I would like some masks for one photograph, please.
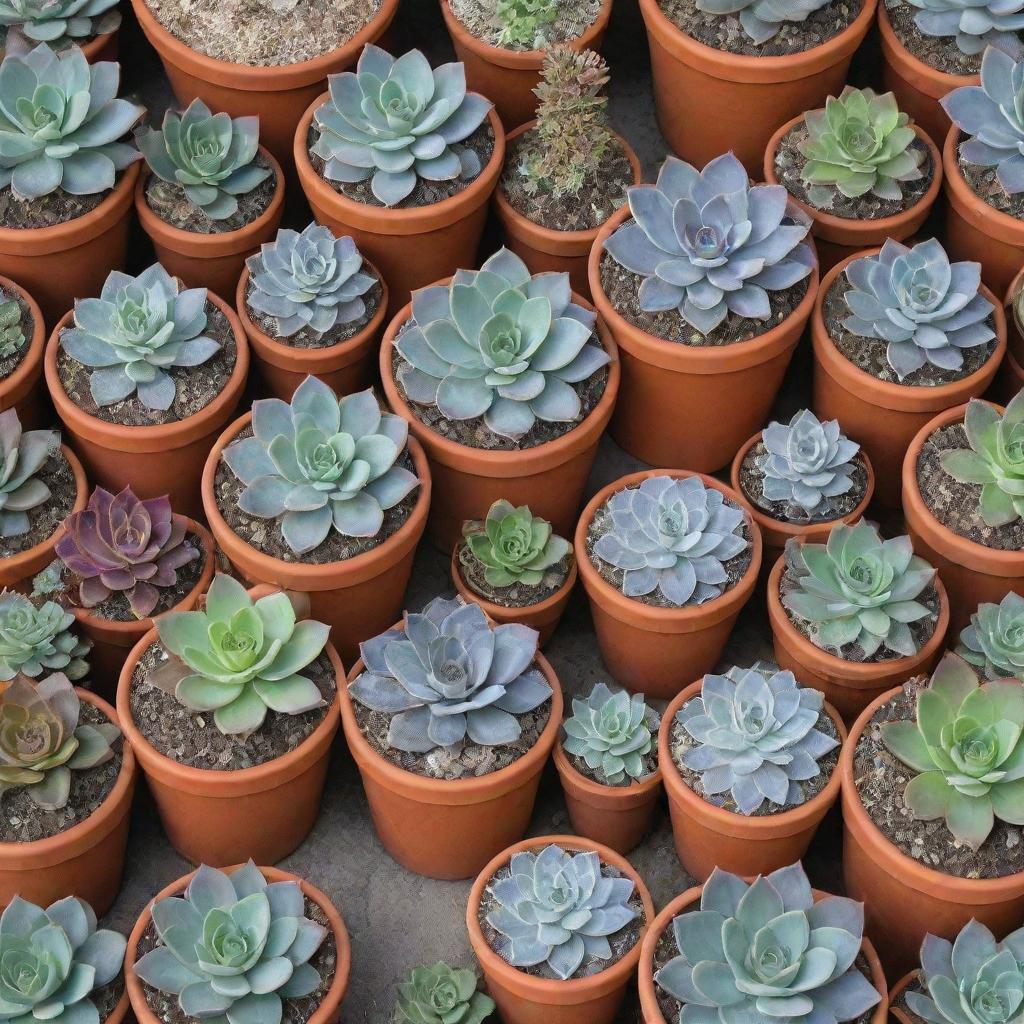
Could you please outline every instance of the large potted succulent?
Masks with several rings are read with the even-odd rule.
[[[34,680],[52,672],[59,672],[74,681],[82,680],[90,672],[87,658],[91,644],[80,637],[74,615],[55,601],[45,599],[39,594],[28,595],[2,589],[0,596],[0,683],[8,682],[21,674]]]
[[[446,1018],[456,1024],[480,1024],[491,1019],[496,1004],[481,988],[478,973],[470,968],[454,969],[442,961],[432,965],[424,965],[413,969],[403,982],[397,983],[394,1016],[395,1024],[443,1024]]]
[[[472,877],[500,850],[521,839],[527,828],[542,772],[558,734],[562,711],[562,694],[554,670],[538,651],[536,630],[516,623],[492,626],[478,605],[436,597],[419,614],[407,613],[402,623],[366,642],[341,694],[342,720],[347,743],[361,775],[378,836],[389,854],[405,868],[430,877],[453,879]]]
[[[1024,871],[1015,847],[1024,810],[1021,781],[1024,776],[1024,747],[1020,738],[1024,719],[1024,685],[1017,678],[981,682],[967,661],[947,653],[929,681],[924,675],[875,699],[853,726],[841,759],[845,884],[850,895],[867,901],[867,928],[894,978],[913,968],[926,933],[952,936],[973,918],[1002,935],[1020,925],[1024,912]]]
[[[572,293],[567,272],[532,275],[522,259],[504,248],[484,262],[479,271],[460,270],[449,280],[417,291],[387,329],[380,355],[382,382],[392,408],[409,421],[410,429],[426,450],[436,483],[429,527],[432,540],[446,552],[452,549],[465,521],[477,517],[498,498],[529,507],[564,537],[572,531],[599,441],[609,421],[618,391],[619,369],[616,347],[602,321],[582,299]]]
[[[122,20],[117,0],[13,0],[4,0],[0,5],[0,34],[4,49],[29,49],[41,42],[47,42],[56,52],[65,50],[78,45],[90,63],[114,59],[118,53],[117,34]]]
[[[993,379],[1006,347],[1006,321],[1001,305],[981,281],[981,265],[976,262],[953,262],[937,239],[930,239],[909,247],[890,239],[878,250],[845,259],[824,277],[811,323],[814,354],[814,410],[819,417],[836,418],[869,456],[875,474],[876,500],[886,508],[899,507],[901,464],[913,435],[937,412],[984,393]]]
[[[490,199],[504,160],[505,140],[501,122],[488,99],[467,89],[463,65],[455,63],[433,69],[420,51],[411,50],[398,59],[370,44],[363,49],[356,71],[331,76],[329,90],[310,104],[295,132],[294,159],[301,185],[317,220],[339,235],[349,235],[381,271],[390,288],[390,315],[403,306],[411,292],[454,272],[457,267],[474,265]]]
[[[527,840],[501,852],[479,873],[470,895],[465,917],[470,941],[502,1020],[510,1024],[534,1024],[540,1020],[561,1024],[613,1024],[635,973],[643,938],[655,916],[652,899],[641,877],[624,857],[598,843],[576,837],[554,836]]]
[[[753,593],[761,563],[761,539],[759,529],[728,487],[709,477],[678,470],[651,470],[621,477],[599,491],[582,512],[574,537],[577,565],[590,602],[597,639],[605,665],[620,684],[660,699],[670,699],[717,664],[739,613]]]
[[[656,184],[629,188],[629,204],[604,224],[591,251],[589,273],[592,298],[621,350],[622,385],[610,433],[631,454],[653,465],[713,472],[727,466],[742,442],[763,425],[813,306],[818,277],[813,247],[806,243],[811,221],[788,201],[783,186],[750,185],[746,169],[731,151],[711,161],[701,170],[670,156],[662,166]]]
[[[17,283],[0,275],[0,410],[16,409],[24,427],[29,430],[44,426],[48,413],[42,393],[43,352],[47,335],[42,312],[37,302]]]

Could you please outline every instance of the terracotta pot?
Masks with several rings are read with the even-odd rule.
[[[802,112],[821,107],[828,95],[838,95],[845,83],[852,55],[864,38],[873,21],[877,0],[866,0],[853,23],[830,40],[805,52],[775,57],[734,55],[705,45],[685,34],[662,12],[658,0],[639,0],[649,40],[657,118],[662,132],[674,152],[699,168],[722,153],[732,150],[753,176],[759,175],[766,144],[776,128]]]
[[[272,867],[261,866],[260,870],[268,882],[294,881],[299,883],[305,897],[317,905],[323,913],[334,939],[337,952],[334,976],[320,1004],[308,1018],[306,1024],[332,1024],[339,1019],[341,1004],[347,990],[352,960],[350,938],[341,915],[327,895],[307,881],[289,872]],[[125,977],[127,993],[138,1024],[160,1024],[162,1018],[153,1013],[147,1002],[144,989],[134,970],[134,965],[139,958],[139,946],[151,922],[151,903],[183,893],[195,872],[191,872],[167,886],[145,905],[128,938]]]
[[[42,312],[38,304],[27,291],[15,282],[5,277],[0,277],[0,288],[7,294],[17,294],[27,305],[31,313],[32,325],[24,355],[10,375],[0,381],[0,413],[15,407],[24,430],[37,429],[47,425],[51,417],[48,402],[43,396],[40,384],[43,371],[43,355],[46,339],[46,333]]]
[[[823,315],[824,300],[832,284],[852,260],[879,251],[869,250],[849,257],[826,274],[820,287],[812,321],[812,337],[814,354],[813,409],[820,419],[838,419],[846,434],[862,446],[862,451],[870,458],[875,474],[875,502],[886,508],[899,508],[903,455],[913,436],[937,412],[983,394],[993,380],[1006,348],[1006,321],[1001,304],[983,284],[980,291],[993,305],[997,344],[990,357],[980,369],[961,380],[933,387],[906,385],[883,381],[860,369],[840,353],[828,334]]]
[[[919,230],[929,214],[940,192],[943,176],[942,156],[937,146],[919,125],[913,124],[913,128],[918,138],[927,148],[934,175],[929,187],[913,206],[897,214],[883,218],[860,220],[837,216],[823,211],[791,195],[790,200],[810,217],[818,255],[820,272],[824,273],[846,258],[866,248],[879,247],[889,238],[903,242]],[[779,184],[775,168],[775,160],[779,145],[784,137],[805,119],[802,113],[779,128],[769,142],[764,156],[763,171],[764,180],[770,184]]]
[[[111,31],[98,36],[79,46],[90,65],[99,61],[111,61],[117,59],[119,47],[119,27]]]
[[[898,1024],[920,1024],[919,1020],[915,1020],[905,1008],[897,1005],[898,1000],[905,990],[917,980],[919,973],[918,969],[913,969],[902,977],[890,990],[889,997],[889,1008],[890,1022],[894,1021]]]
[[[31,842],[20,843],[10,842],[0,843],[0,904],[6,906],[16,894],[43,907],[70,894],[85,899],[101,917],[111,908],[120,890],[137,765],[127,735],[122,742],[122,761],[119,774],[109,795],[89,817],[57,835]],[[100,709],[109,720],[123,729],[123,725],[112,707],[94,693],[76,687],[76,692],[82,701]]]
[[[660,768],[641,781],[625,786],[602,785],[579,772],[572,764],[559,741],[553,749],[554,763],[559,775],[572,829],[577,834],[625,855],[638,846],[649,832],[662,790],[662,777]]]
[[[1006,292],[1004,300],[1004,308],[1007,324],[1007,349],[992,389],[993,397],[1002,404],[1008,403],[1024,386],[1024,367],[1021,362],[1024,357],[1024,341],[1013,310],[1013,298],[1024,285],[1024,268],[1011,283]]]
[[[601,286],[600,265],[605,241],[631,214],[627,206],[612,216],[602,227],[590,255],[589,278],[595,304],[620,349],[622,377],[619,399],[609,432],[626,452],[652,465],[691,469],[711,473],[728,465],[744,439],[763,426],[783,380],[792,355],[814,306],[818,277],[815,270],[804,298],[784,322],[752,340],[729,345],[696,347],[665,341],[636,328],[617,312]]]
[[[457,269],[477,266],[477,252],[486,220],[488,205],[504,163],[505,139],[500,120],[493,108],[488,116],[495,140],[494,151],[478,177],[458,194],[425,207],[389,208],[367,205],[340,194],[315,171],[308,155],[307,140],[314,112],[329,97],[325,92],[309,105],[295,130],[293,156],[300,183],[317,221],[329,227],[335,234],[352,236],[361,252],[377,266],[390,287],[388,315],[393,315],[409,300],[411,292],[450,275]]]
[[[226,112],[233,116],[256,115],[260,116],[260,139],[282,165],[288,165],[294,132],[303,110],[324,90],[327,76],[345,70],[355,64],[365,44],[377,41],[389,26],[398,8],[398,0],[382,0],[379,11],[364,28],[343,46],[305,61],[281,66],[258,66],[236,63],[210,57],[188,47],[163,27],[152,14],[145,0],[132,0],[133,9],[146,38],[157,51],[180,105],[185,106],[198,95],[212,110]]]
[[[677,608],[655,607],[627,597],[604,580],[593,564],[587,550],[587,532],[597,510],[612,494],[656,476],[686,477],[699,476],[706,486],[715,488],[739,506],[738,499],[731,489],[713,478],[684,470],[655,469],[622,476],[597,492],[584,509],[576,528],[574,545],[582,583],[589,599],[598,643],[604,663],[614,678],[625,687],[658,699],[670,700],[693,680],[711,670],[721,656],[739,612],[751,597],[757,580],[762,557],[762,542],[758,526],[747,514],[752,560],[742,578],[721,596],[700,605]]]
[[[44,360],[46,382],[58,414],[92,481],[116,494],[129,484],[140,499],[168,495],[172,506],[181,514],[196,518],[201,514],[200,486],[203,464],[218,434],[232,414],[242,395],[248,374],[249,360],[248,343],[235,312],[212,291],[207,297],[226,317],[232,329],[237,351],[235,365],[222,391],[199,412],[175,422],[150,426],[125,426],[108,422],[83,411],[66,395],[56,367],[60,332],[71,323],[72,313],[66,314],[53,331],[47,345]]]
[[[523,838],[531,817],[541,775],[562,723],[563,701],[559,680],[547,659],[538,653],[536,661],[552,689],[550,718],[536,743],[526,754],[507,767],[482,776],[453,780],[438,780],[402,770],[376,752],[361,732],[347,685],[340,688],[342,725],[350,752],[360,772],[377,835],[389,855],[409,871],[432,878],[453,880],[473,877],[498,852]],[[366,667],[360,658],[348,675],[349,685]]]
[[[778,591],[785,562],[780,558],[771,571],[767,587],[767,607],[773,638],[775,659],[780,668],[791,670],[802,685],[815,687],[824,693],[827,701],[841,714],[845,722],[852,723],[877,696],[917,675],[930,675],[944,648],[950,620],[950,607],[943,581],[937,576],[934,581],[940,603],[934,633],[916,655],[879,662],[847,662],[815,645],[796,629],[782,605]],[[927,554],[914,542],[915,553],[927,559]]]
[[[844,842],[843,865],[846,894],[866,902],[866,930],[878,948],[889,977],[897,978],[918,965],[918,954],[926,932],[951,939],[973,917],[1001,936],[1019,926],[1024,912],[1024,871],[996,879],[968,879],[947,875],[903,854],[881,833],[863,807],[854,780],[854,758],[857,742],[878,708],[899,694],[896,688],[874,699],[852,726],[840,762]]]
[[[612,1024],[634,977],[641,952],[643,935],[648,932],[655,912],[649,892],[641,877],[627,860],[612,849],[590,840],[573,836],[555,836],[525,840],[498,854],[482,871],[472,887],[466,913],[466,922],[473,951],[482,968],[488,991],[497,1004],[499,1015],[504,1024]],[[604,862],[632,880],[643,905],[645,921],[641,938],[620,960],[595,974],[565,981],[537,977],[509,965],[489,945],[479,924],[478,911],[487,882],[515,853],[540,850],[553,843],[571,851],[595,851]]]
[[[388,306],[388,288],[376,268],[370,266],[379,278],[382,291],[378,308],[366,325],[351,338],[323,348],[299,348],[265,334],[250,317],[246,302],[249,279],[249,269],[244,267],[235,292],[236,310],[250,344],[253,363],[270,395],[288,402],[300,383],[309,375],[317,376],[341,396],[364,390],[373,383],[375,359]]]
[[[960,406],[941,413],[922,427],[910,444],[904,461],[903,478],[903,507],[906,527],[917,553],[936,567],[949,596],[950,612],[950,640],[957,640],[980,603],[998,603],[1010,592],[1024,593],[1024,552],[989,548],[956,534],[935,517],[923,500],[917,482],[916,469],[919,456],[925,441],[936,430],[956,422],[962,422],[966,406]]]
[[[48,328],[71,309],[76,298],[98,296],[109,271],[124,267],[135,184],[140,172],[140,165],[137,161],[125,171],[111,192],[91,211],[71,221],[43,228],[19,229],[0,227],[0,273],[14,279],[38,301]]]
[[[241,228],[221,233],[208,234],[180,229],[162,220],[151,208],[145,197],[145,189],[150,176],[148,170],[140,176],[135,192],[135,209],[143,229],[153,243],[157,259],[167,271],[190,287],[206,287],[229,303],[233,303],[246,258],[275,237],[283,212],[285,187],[283,172],[277,160],[261,144],[260,153],[270,164],[275,178],[275,190],[269,206],[255,219]]]
[[[552,441],[518,451],[491,451],[474,448],[446,439],[422,423],[400,393],[392,376],[393,342],[404,323],[411,317],[411,303],[399,312],[386,331],[380,353],[380,368],[383,387],[390,407],[409,422],[411,432],[426,449],[435,485],[428,527],[430,538],[442,551],[449,552],[460,537],[464,521],[477,518],[497,500],[503,498],[515,505],[529,505],[533,514],[549,521],[555,533],[570,538],[600,439],[608,423],[619,389],[619,364],[617,348],[600,316],[595,329],[604,348],[611,358],[605,391],[588,416],[568,433]],[[572,300],[588,308],[593,308],[575,293]]]
[[[840,775],[837,766],[823,790],[805,803],[786,811],[763,816],[745,815],[712,805],[697,794],[683,781],[671,753],[673,724],[678,713],[686,703],[701,694],[703,680],[698,680],[681,692],[671,703],[665,712],[659,732],[659,763],[664,777],[677,853],[686,871],[699,881],[705,881],[716,867],[743,876],[766,874],[801,860],[806,852],[822,820],[840,795]],[[826,702],[824,709],[834,723],[841,743],[846,741],[847,731],[836,709]]]

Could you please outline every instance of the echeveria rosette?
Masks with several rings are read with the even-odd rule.
[[[0,298],[0,360],[9,359],[18,353],[25,347],[26,337],[21,325],[22,311],[19,302],[15,299],[4,299]]]
[[[46,42],[56,50],[77,40],[85,41],[113,31],[120,26],[121,14],[116,10],[117,0],[0,0],[0,24],[9,30],[17,33],[30,43]]]
[[[12,680],[19,672],[35,679],[48,670],[63,672],[73,681],[86,676],[88,665],[84,659],[91,648],[91,643],[78,637],[74,631],[75,619],[73,614],[54,601],[46,601],[36,605],[28,596],[4,589],[0,594],[0,681]]]
[[[789,289],[812,274],[817,263],[812,249],[804,243],[811,223],[799,210],[791,209],[785,187],[774,185],[751,185],[746,169],[731,152],[710,161],[702,171],[672,156],[663,163],[656,184],[629,187],[628,196],[632,220],[619,227],[604,243],[605,249],[621,267],[644,278],[638,293],[641,310],[654,313],[676,310],[686,323],[707,337],[731,314],[747,319],[767,320],[772,316],[768,292]]]
[[[492,587],[507,587],[517,583],[532,587],[541,584],[546,570],[562,561],[572,550],[568,541],[552,533],[551,523],[533,515],[527,506],[516,507],[504,499],[500,499],[491,506],[483,523],[472,521],[463,524],[463,534],[470,557],[484,566],[485,581]]]
[[[1024,27],[1024,7],[1019,0],[907,0],[920,11],[914,17],[915,26],[926,36],[945,37],[956,36],[956,44],[961,53],[969,56],[997,48],[1008,53],[1020,53],[1021,47],[1018,31]]]
[[[756,44],[764,44],[773,38],[785,24],[802,22],[826,4],[829,0],[698,0],[697,5],[699,10],[718,15],[737,14],[744,32]]]
[[[961,633],[956,652],[969,663],[982,670],[987,679],[992,680],[1014,677],[1024,681],[1024,597],[1011,590],[998,604],[985,602],[980,604],[977,611],[972,615],[970,623]]]
[[[469,969],[454,969],[445,963],[440,962],[432,966],[423,966],[413,969],[405,981],[398,984],[395,1018],[396,1024],[481,1024],[492,1015],[495,1008],[494,1001],[479,989],[479,980],[475,972]]]
[[[0,537],[8,538],[25,535],[31,527],[28,512],[43,505],[51,496],[49,486],[37,476],[48,460],[60,446],[60,433],[54,430],[41,430],[23,431],[17,409],[11,408],[0,413]]]

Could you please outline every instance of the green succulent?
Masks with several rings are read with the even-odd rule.
[[[1024,597],[1011,590],[999,604],[982,603],[971,617],[970,623],[961,633],[957,653],[971,664],[983,670],[986,678],[991,680],[1015,677],[1024,681]]]
[[[470,557],[485,566],[485,580],[492,587],[508,587],[515,582],[534,587],[542,582],[545,570],[561,562],[572,549],[568,541],[552,533],[550,523],[542,518],[533,516],[528,506],[515,507],[503,498],[491,505],[484,522],[470,521],[463,525],[463,534]]]
[[[11,537],[25,535],[31,527],[28,512],[43,505],[51,496],[50,488],[38,475],[52,454],[59,449],[60,433],[54,430],[23,431],[17,411],[13,408],[0,413],[0,537]]]
[[[497,0],[495,16],[500,27],[498,39],[498,46],[516,49],[538,49],[544,41],[543,35],[544,29],[554,23],[558,16],[558,0]]]
[[[395,1016],[396,1024],[480,1024],[494,1012],[495,1005],[492,999],[480,991],[477,975],[470,969],[453,969],[442,961],[433,966],[421,966],[412,971],[406,981],[399,984]]]
[[[0,302],[0,359],[11,357],[23,348],[26,338],[24,332],[20,326],[21,310],[17,300],[10,299]]]
[[[82,640],[71,630],[75,621],[74,615],[52,600],[37,606],[27,597],[19,593],[5,590],[0,592],[0,681],[12,680],[19,672],[33,678],[38,678],[47,670],[62,672],[73,680],[81,679],[89,670],[84,658],[91,648],[91,643]]]
[[[45,42],[58,49],[108,33],[118,28],[121,22],[120,12],[116,10],[117,0],[0,0],[0,25],[34,43]]]

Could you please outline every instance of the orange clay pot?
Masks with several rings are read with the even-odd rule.
[[[143,229],[153,243],[157,259],[169,273],[178,278],[188,287],[206,287],[230,304],[234,301],[237,286],[248,256],[257,251],[260,245],[273,239],[280,223],[284,205],[285,183],[280,163],[261,145],[258,150],[270,164],[275,180],[275,190],[269,205],[257,218],[242,227],[222,233],[206,233],[183,230],[165,222],[150,207],[145,196],[145,188],[150,176],[148,171],[140,176],[135,192],[135,210]]]
[[[649,892],[641,877],[627,860],[615,851],[594,841],[573,836],[554,836],[529,839],[515,845],[497,855],[481,872],[474,883],[467,906],[466,922],[473,951],[482,968],[488,991],[497,1004],[498,1013],[504,1024],[612,1024],[633,980],[641,953],[643,936],[649,932],[655,911]],[[540,851],[552,843],[570,851],[596,852],[603,862],[634,882],[636,894],[641,898],[645,918],[640,939],[620,960],[595,974],[565,981],[537,977],[511,966],[491,948],[482,931],[478,918],[479,908],[488,880],[518,853]]]
[[[1008,403],[1024,386],[1024,341],[1013,310],[1014,297],[1024,286],[1024,268],[1016,276],[1008,288],[1004,300],[1004,308],[1007,324],[1007,349],[992,390],[994,398],[1003,404]]]
[[[674,152],[699,168],[722,153],[732,150],[753,176],[759,175],[766,145],[775,128],[801,113],[822,106],[828,95],[838,95],[845,83],[852,55],[864,38],[874,18],[877,0],[866,0],[853,23],[830,40],[805,52],[773,57],[734,55],[705,45],[685,34],[662,12],[658,0],[639,0],[649,40],[657,118],[662,132]]]
[[[477,178],[458,194],[429,205],[400,208],[388,208],[360,203],[338,192],[316,172],[309,158],[307,139],[315,110],[329,98],[326,92],[313,101],[302,116],[295,133],[293,155],[300,183],[317,221],[329,227],[337,236],[350,235],[362,253],[378,267],[389,287],[388,315],[394,315],[410,298],[411,292],[452,274],[457,269],[477,266],[477,252],[486,220],[489,201],[504,163],[505,139],[500,120],[493,108],[488,115],[495,142],[492,156]]]
[[[452,12],[447,0],[440,0],[441,11],[458,60],[464,63],[468,88],[492,100],[507,131],[523,125],[535,116],[538,100],[533,91],[540,82],[540,72],[545,56],[544,50],[512,50],[487,44],[469,32]],[[602,0],[602,4],[594,20],[580,35],[564,43],[575,50],[599,50],[607,28],[613,0]]]
[[[210,291],[208,298],[226,317],[232,329],[236,346],[236,361],[230,376],[222,391],[200,411],[179,421],[151,426],[126,426],[108,422],[85,412],[68,397],[60,381],[57,365],[58,346],[62,330],[72,324],[72,313],[66,314],[53,331],[47,344],[44,360],[46,382],[58,414],[93,483],[117,493],[129,484],[138,497],[146,498],[168,495],[172,508],[195,519],[201,514],[200,483],[204,461],[218,434],[232,414],[242,395],[248,374],[249,360],[248,343],[235,313],[222,299]]]
[[[1024,912],[1024,871],[997,879],[969,879],[943,874],[903,854],[880,832],[864,808],[854,782],[854,759],[857,743],[877,709],[901,692],[897,688],[875,698],[852,726],[840,762],[844,842],[843,863],[846,894],[866,903],[866,929],[878,949],[889,977],[896,978],[919,965],[918,955],[924,936],[928,932],[951,940],[972,917],[1002,936],[1019,926]]]
[[[261,141],[283,165],[288,165],[295,128],[305,108],[324,90],[327,76],[345,70],[355,64],[365,44],[377,41],[389,26],[398,8],[398,0],[382,0],[379,11],[362,30],[344,45],[308,60],[281,66],[258,66],[236,63],[211,57],[190,48],[163,27],[152,14],[145,0],[132,0],[132,6],[147,40],[157,50],[180,106],[184,107],[198,95],[212,110],[228,112],[231,116],[259,115]]]
[[[272,867],[258,868],[269,883],[288,881],[298,882],[305,897],[317,905],[323,913],[334,939],[337,952],[334,975],[319,1005],[310,1015],[306,1024],[334,1024],[340,1017],[340,1008],[348,986],[352,957],[349,935],[341,915],[327,895],[307,881],[289,872]],[[134,971],[134,965],[140,958],[139,946],[151,922],[151,903],[183,893],[195,872],[191,872],[166,887],[146,904],[132,930],[127,942],[125,979],[128,998],[138,1024],[160,1024],[162,1018],[153,1013],[147,1002],[143,985]]]
[[[1006,348],[1006,321],[1001,304],[987,287],[981,285],[981,292],[992,304],[997,341],[991,356],[981,368],[961,380],[933,387],[906,385],[881,380],[859,368],[842,355],[829,336],[824,320],[823,310],[825,298],[833,283],[853,259],[874,254],[878,249],[857,253],[833,267],[822,281],[812,320],[812,336],[814,355],[813,410],[820,419],[838,419],[848,437],[858,442],[871,461],[875,475],[875,501],[884,508],[899,508],[902,460],[907,447],[918,430],[939,411],[983,394],[994,378]]]
[[[425,448],[436,485],[430,513],[429,538],[443,551],[450,552],[461,535],[464,521],[479,518],[496,500],[504,498],[516,506],[528,504],[533,514],[549,521],[555,533],[570,538],[600,439],[608,423],[619,389],[619,364],[617,347],[602,319],[598,317],[595,328],[602,346],[611,357],[605,391],[594,408],[577,426],[559,438],[523,450],[495,451],[474,448],[446,439],[422,423],[400,393],[392,374],[393,343],[401,327],[411,316],[411,304],[402,309],[388,327],[380,352],[380,368],[383,388],[391,409],[409,422],[410,431]],[[594,308],[574,293],[573,301],[589,309]]]
[[[119,27],[107,33],[97,36],[83,44],[79,44],[84,56],[90,64],[100,61],[111,61],[117,59],[119,47]]]
[[[109,271],[124,267],[133,197],[140,166],[138,160],[124,171],[112,190],[93,210],[68,222],[42,228],[19,229],[0,227],[0,274],[14,279],[38,301],[48,328],[71,309],[76,298],[98,296]]]
[[[294,346],[265,334],[250,317],[246,301],[249,281],[248,267],[243,269],[235,294],[236,310],[250,344],[253,365],[271,396],[290,401],[295,390],[308,375],[317,376],[331,387],[340,397],[364,390],[373,383],[375,361],[388,305],[388,288],[376,268],[370,265],[369,270],[377,276],[382,290],[378,307],[368,323],[351,338],[323,348],[303,348]]]
[[[898,1024],[919,1024],[919,1021],[915,1021],[906,1009],[897,1005],[897,1001],[904,991],[916,981],[919,973],[916,968],[905,975],[890,989],[889,1000],[889,1009],[890,1021],[894,1021]]]
[[[681,692],[666,709],[659,732],[659,763],[664,777],[677,853],[686,871],[699,881],[705,881],[716,867],[743,876],[765,874],[802,860],[822,820],[840,795],[840,776],[837,765],[822,791],[805,803],[786,811],[761,816],[745,815],[712,805],[697,794],[683,781],[671,753],[673,724],[679,712],[688,701],[700,696],[703,680],[698,680]],[[846,741],[847,731],[837,711],[828,702],[823,707],[836,727],[841,745]]]
[[[711,670],[721,656],[739,612],[752,596],[762,560],[762,542],[759,527],[747,514],[752,559],[743,577],[722,595],[703,604],[678,608],[655,607],[627,597],[601,577],[587,550],[588,529],[599,507],[616,492],[636,486],[649,477],[668,476],[678,479],[698,475],[706,486],[715,488],[740,507],[734,491],[713,478],[684,470],[655,469],[622,476],[597,492],[584,509],[576,528],[574,544],[582,582],[589,599],[598,643],[604,663],[615,680],[630,689],[663,701],[674,697],[695,678]]]
[[[879,695],[917,675],[930,675],[942,652],[950,621],[950,606],[942,579],[935,577],[939,606],[935,630],[927,642],[916,655],[877,662],[848,662],[818,647],[800,633],[790,620],[781,602],[779,589],[785,561],[780,558],[771,571],[767,587],[767,603],[776,660],[780,668],[791,670],[802,685],[818,688],[848,724],[854,722],[865,707]],[[926,560],[929,556],[914,542],[915,553]]]
[[[585,230],[563,231],[547,228],[531,220],[518,211],[508,202],[499,183],[494,195],[494,207],[502,226],[505,244],[524,260],[532,274],[547,272],[565,272],[569,274],[572,290],[587,298],[591,297],[588,276],[588,262],[590,253],[601,226]],[[632,185],[638,185],[642,180],[642,170],[636,154],[623,137],[613,133],[630,161],[633,173]],[[505,146],[534,127],[537,121],[523,125],[508,135]]]
[[[66,896],[75,895],[89,902],[100,918],[112,907],[120,889],[136,775],[136,761],[129,741],[126,735],[122,740],[120,772],[109,795],[89,817],[57,835],[31,842],[0,842],[0,904],[6,906],[16,894],[44,907]],[[112,707],[95,694],[76,686],[76,692],[82,701],[100,709],[109,720],[123,729],[123,725]]]
[[[790,200],[811,218],[813,234],[819,259],[820,272],[824,273],[846,258],[865,248],[879,247],[889,238],[902,242],[919,230],[930,212],[940,192],[943,176],[942,156],[937,146],[921,127],[916,124],[912,126],[919,140],[927,147],[933,174],[930,186],[913,206],[895,215],[874,219],[859,220],[837,216],[817,209],[791,195]],[[770,184],[779,184],[775,168],[775,158],[782,139],[804,120],[804,113],[777,129],[769,142],[764,157],[763,170],[764,180]]]
[[[925,425],[912,440],[906,454],[903,471],[903,508],[906,526],[916,552],[936,567],[949,596],[951,641],[957,640],[980,603],[998,603],[1010,592],[1024,593],[1024,552],[989,548],[954,533],[934,516],[922,498],[916,476],[917,462],[925,440],[935,431],[950,424],[962,421],[966,407],[960,406],[941,413]]]
[[[377,835],[390,856],[405,869],[430,878],[453,880],[473,877],[498,852],[521,839],[529,825],[541,776],[561,725],[563,701],[559,680],[547,659],[538,652],[536,661],[552,690],[550,718],[535,745],[511,765],[485,775],[453,780],[438,780],[402,770],[380,755],[367,741],[359,727],[347,684],[340,687],[342,727],[350,751],[360,773]],[[348,684],[353,683],[366,667],[360,658],[349,673]],[[393,628],[403,629],[402,621]]]
[[[42,312],[38,304],[27,291],[15,282],[5,277],[0,277],[0,288],[7,294],[16,295],[28,305],[32,321],[31,331],[26,338],[27,347],[20,362],[6,378],[0,379],[0,412],[15,407],[24,430],[36,429],[48,425],[51,415],[48,402],[43,395],[40,384],[43,371],[43,355],[46,339],[46,333]]]
[[[590,255],[589,276],[594,302],[619,347],[622,364],[622,385],[610,432],[615,441],[630,454],[652,465],[714,472],[728,465],[742,442],[765,423],[793,353],[814,305],[818,279],[817,270],[811,275],[806,295],[785,322],[748,341],[722,346],[691,346],[663,340],[636,328],[617,312],[601,286],[600,267],[605,240],[631,215],[627,206],[612,216],[601,229]],[[699,672],[685,675],[686,682]]]
[[[117,691],[117,705],[123,730],[131,743],[158,810],[165,834],[176,851],[191,863],[222,867],[250,858],[259,863],[275,863],[284,859],[304,841],[318,816],[332,741],[338,729],[337,702],[331,702],[321,723],[300,745],[278,758],[253,767],[218,771],[181,765],[156,749],[134,723],[131,710],[131,682],[136,665],[149,646],[158,640],[158,630],[154,626],[131,650],[120,674]],[[334,669],[339,692],[344,686],[344,668],[332,643],[324,649]],[[207,728],[215,728],[210,718]]]

